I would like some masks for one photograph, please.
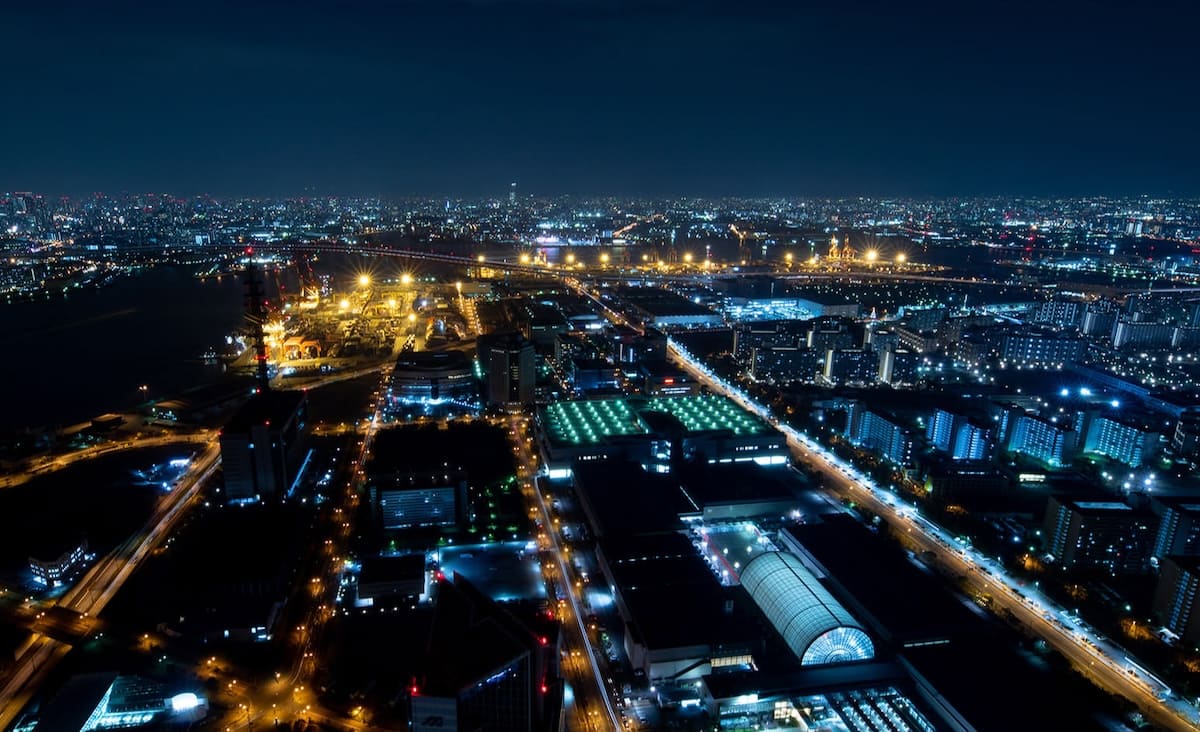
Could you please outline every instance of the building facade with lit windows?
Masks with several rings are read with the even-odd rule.
[[[485,398],[488,404],[505,405],[520,405],[533,403],[536,377],[536,357],[533,343],[518,333],[503,333],[483,336],[477,341],[477,352],[485,383]]]
[[[96,556],[88,552],[88,544],[86,540],[81,540],[79,544],[73,547],[54,560],[41,560],[31,557],[28,561],[29,567],[36,583],[49,588],[58,587],[69,581],[82,571],[88,561]]]
[[[1109,499],[1085,501],[1050,496],[1043,528],[1046,552],[1064,569],[1103,570],[1115,575],[1146,571],[1155,538],[1155,524],[1153,516],[1121,502]]]
[[[1172,633],[1191,646],[1200,643],[1200,614],[1197,607],[1197,594],[1200,589],[1200,556],[1170,556],[1162,558],[1153,603],[1153,610],[1156,618]]]
[[[886,459],[898,465],[907,466],[911,464],[913,456],[914,442],[911,432],[896,419],[872,410],[859,402],[854,402],[849,409],[845,434],[849,442],[857,447],[877,452]]]
[[[1140,467],[1159,452],[1160,432],[1138,424],[1119,420],[1109,416],[1097,416],[1089,423],[1082,452],[1101,455],[1135,468]]]
[[[1077,448],[1077,433],[1069,423],[1060,423],[1031,414],[1019,414],[1011,417],[1011,426],[1007,446],[1009,451],[1024,455],[1041,462],[1050,467],[1063,467],[1069,464],[1076,454]]]
[[[1011,333],[1005,335],[1001,341],[1000,358],[1006,362],[1036,365],[1055,365],[1080,361],[1086,353],[1087,343],[1082,338],[1053,333]]]
[[[220,443],[226,502],[278,499],[286,496],[300,474],[305,456],[305,432],[308,402],[306,393],[302,391],[270,391],[255,394],[221,430]]]
[[[470,359],[460,351],[449,350],[432,352],[422,351],[404,353],[396,360],[387,394],[391,408],[399,408],[407,404],[437,403],[445,401],[471,402],[475,400],[478,392],[477,382]]]
[[[1151,509],[1158,518],[1158,526],[1152,556],[1160,559],[1167,556],[1193,556],[1200,555],[1200,501],[1188,498],[1159,498],[1151,501]]]

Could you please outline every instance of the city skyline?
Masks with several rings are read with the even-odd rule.
[[[1156,3],[1137,19],[1110,2],[966,8],[940,2],[899,9],[871,3],[793,7],[778,3],[548,3],[510,2],[307,4],[216,4],[207,12],[168,6],[149,14],[133,3],[64,3],[10,9],[4,48],[9,66],[24,68],[17,112],[6,119],[12,145],[0,188],[80,195],[99,190],[170,190],[181,195],[503,195],[513,179],[525,194],[743,196],[1196,194],[1189,171],[1200,161],[1189,126],[1197,104],[1185,96],[1190,74],[1185,33],[1196,11],[1176,3]]]
[[[49,0],[4,8],[0,40],[6,90],[0,145],[0,536],[0,732],[88,732],[105,729],[577,732],[946,732],[1028,730],[1200,732],[1200,198],[1194,39],[1200,11],[1177,0],[966,3],[943,0],[239,0],[149,4],[141,0]]]

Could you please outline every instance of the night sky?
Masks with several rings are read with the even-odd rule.
[[[4,3],[0,25],[0,58],[6,102],[0,114],[0,189],[65,194],[130,191],[256,195],[342,194],[504,196],[512,179],[530,194],[765,195],[1200,194],[1200,61],[1195,48],[1200,15],[1189,3],[979,2],[828,2],[550,0],[222,3],[37,2]]]

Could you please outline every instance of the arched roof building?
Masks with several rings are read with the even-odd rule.
[[[874,647],[870,638],[855,619],[843,608],[794,555],[782,552],[767,552],[756,557],[746,564],[740,576],[741,583],[804,666],[867,660],[874,658]]]

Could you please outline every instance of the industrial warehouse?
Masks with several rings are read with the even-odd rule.
[[[557,402],[545,405],[538,412],[538,442],[551,480],[570,477],[573,462],[617,458],[629,459],[660,472],[669,472],[672,462],[701,458],[712,463],[753,462],[762,465],[784,465],[787,461],[787,446],[783,435],[754,415],[742,409],[726,397],[711,395],[639,398],[634,397]]]

